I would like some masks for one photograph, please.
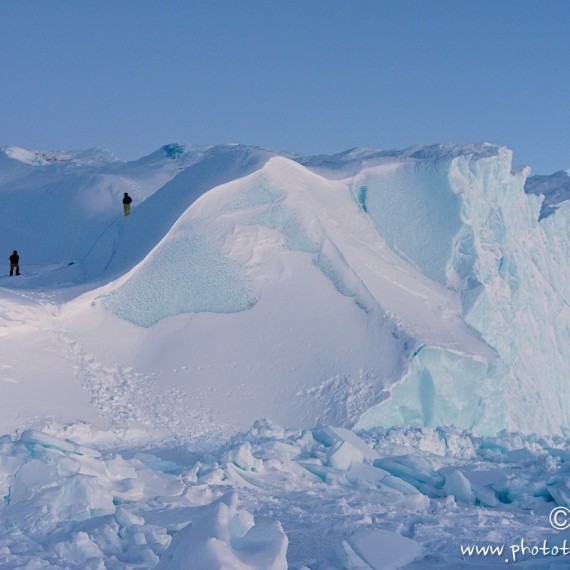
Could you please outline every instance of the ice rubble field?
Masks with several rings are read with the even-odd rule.
[[[2,510],[0,544],[0,563],[2,568],[315,568],[324,569],[492,567],[518,563],[525,567],[568,567],[568,557],[533,552],[531,548],[563,549],[570,532],[555,532],[549,524],[549,514],[555,505],[569,505],[568,441],[559,437],[523,437],[505,433],[495,437],[478,437],[458,429],[406,428],[377,429],[358,437],[353,431],[323,425],[312,430],[285,430],[267,421],[257,421],[248,432],[204,449],[185,445],[119,449],[105,445],[80,445],[65,437],[67,431],[95,442],[101,434],[87,425],[43,431],[25,430],[16,438],[2,437]],[[463,555],[462,548],[492,545],[505,547],[501,554]]]
[[[204,147],[169,145],[138,161],[123,164],[104,151],[45,153],[9,147],[0,151],[0,196],[9,216],[0,229],[0,244],[21,251],[22,277],[0,281],[0,431],[7,434],[0,439],[0,568],[347,569],[569,566],[568,532],[553,529],[548,516],[554,507],[570,507],[568,462],[570,319],[568,172],[528,179],[528,169],[514,170],[510,150],[485,144],[416,147],[402,151],[353,150],[333,156],[300,157],[239,145]],[[123,191],[134,196],[133,213],[124,219],[119,208]],[[490,546],[503,549],[476,553],[470,548]]]

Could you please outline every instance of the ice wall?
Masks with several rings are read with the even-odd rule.
[[[454,237],[461,226],[460,212],[461,200],[452,190],[445,161],[429,160],[404,160],[366,169],[355,178],[352,189],[358,201],[371,218],[377,230],[394,251],[413,261],[425,275],[441,283],[446,284],[446,263],[450,256]]]
[[[566,377],[570,365],[570,312],[567,300],[570,292],[568,262],[570,251],[569,233],[570,207],[566,202],[553,214],[539,221],[541,198],[523,192],[528,169],[512,173],[512,152],[498,148],[495,157],[468,155],[451,158],[442,157],[421,165],[406,165],[385,177],[379,172],[364,172],[356,182],[367,186],[366,206],[380,233],[387,232],[393,244],[435,278],[444,279],[447,287],[457,291],[462,301],[464,318],[499,355],[500,361],[492,366],[433,347],[415,355],[401,383],[391,391],[391,399],[366,413],[361,420],[360,426],[406,424],[425,425],[454,424],[486,432],[495,432],[504,428],[533,432],[558,432],[570,426],[570,388]],[[407,208],[418,213],[406,219],[403,215],[396,221],[383,227],[388,212],[393,216],[398,192],[402,193],[406,202],[421,206],[427,193],[433,200],[429,207]],[[407,235],[407,231],[426,235],[425,245],[418,247]],[[430,230],[433,221],[441,225],[447,216],[450,221],[439,231]],[[415,174],[427,168],[429,175],[423,179]]]

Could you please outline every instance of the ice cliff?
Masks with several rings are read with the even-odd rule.
[[[457,424],[489,432],[504,428],[526,431],[558,431],[568,426],[568,346],[569,340],[568,275],[568,203],[562,203],[554,214],[539,221],[541,198],[523,192],[528,169],[513,172],[511,151],[499,147],[494,155],[481,157],[474,153],[407,164],[388,177],[372,177],[364,172],[358,186],[367,185],[368,210],[380,232],[427,274],[459,294],[462,304],[462,316],[498,354],[499,359],[493,363],[478,361],[438,347],[426,347],[410,360],[410,367],[388,402],[368,412],[360,422],[363,427],[379,423]],[[404,221],[404,209],[413,223],[413,231],[404,232],[395,220]]]

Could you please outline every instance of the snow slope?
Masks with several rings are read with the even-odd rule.
[[[14,247],[20,251],[22,275],[0,282],[0,429],[7,434],[0,439],[0,568],[351,569],[492,567],[506,563],[534,568],[567,567],[567,557],[551,555],[568,537],[548,524],[551,509],[570,507],[567,475],[569,410],[569,216],[564,177],[558,174],[543,182],[528,177],[529,169],[513,170],[511,151],[489,144],[418,147],[397,151],[355,149],[332,156],[299,157],[255,147],[168,145],[137,161],[123,164],[105,151],[43,152],[7,147],[0,152],[0,196],[8,214],[0,233],[7,257]],[[120,201],[124,191],[134,196],[132,215],[123,218]],[[502,546],[501,553],[473,554],[464,547]],[[547,541],[551,552],[519,549],[521,538],[531,547]]]

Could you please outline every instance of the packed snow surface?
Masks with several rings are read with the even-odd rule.
[[[297,568],[302,569],[451,568],[519,564],[528,567],[568,566],[564,534],[548,523],[551,509],[569,507],[566,431],[570,425],[570,306],[568,174],[529,178],[529,168],[513,169],[511,151],[490,144],[414,147],[399,152],[357,148],[334,156],[301,157],[245,145],[197,146],[171,144],[138,161],[123,163],[104,150],[43,152],[5,146],[0,153],[0,195],[7,214],[0,235],[7,256],[19,250],[21,277],[0,277],[0,427],[5,436],[0,439],[0,568]],[[121,200],[125,191],[134,198],[131,216],[123,216]],[[503,545],[502,554],[469,548]],[[552,550],[532,551],[546,540]]]

